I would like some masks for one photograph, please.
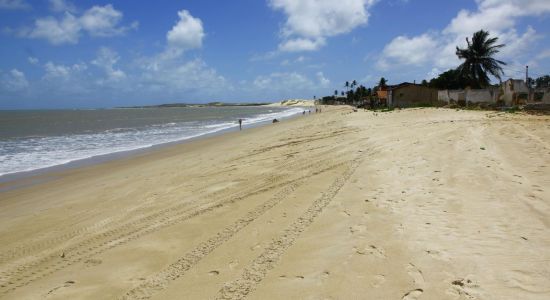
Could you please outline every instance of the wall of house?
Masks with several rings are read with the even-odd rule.
[[[530,102],[537,103],[541,103],[550,104],[550,88],[537,88],[534,92],[530,100]]]
[[[523,104],[529,102],[530,91],[526,83],[522,80],[509,79],[502,84],[503,92],[504,92],[501,98],[505,104],[509,106]]]
[[[499,94],[499,89],[469,89],[467,90],[442,90],[438,91],[438,100],[447,103],[462,101],[467,101],[471,103],[494,103],[498,100]]]
[[[529,103],[545,103],[550,104],[550,88],[533,89],[529,89],[523,80],[514,80],[510,79],[505,82],[498,88],[478,89],[456,90],[441,90],[437,93],[439,101],[447,103],[462,101],[466,100],[471,103],[496,103],[499,101],[503,102],[502,104],[509,106],[518,105]]]
[[[477,103],[496,103],[498,99],[499,95],[499,90],[497,89],[476,89],[472,90],[466,90],[466,99],[468,102]]]
[[[391,91],[391,100],[392,106],[397,107],[407,107],[423,105],[436,105],[438,98],[438,90],[427,87],[416,85],[405,85],[407,86],[397,87]]]

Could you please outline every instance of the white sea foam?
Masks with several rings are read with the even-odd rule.
[[[238,123],[225,120],[203,120],[205,121],[173,122],[151,125],[139,128],[125,127],[107,129],[101,132],[88,133],[54,136],[27,136],[23,138],[12,138],[0,140],[0,176],[10,174],[40,169],[64,164],[75,161],[98,156],[121,152],[146,148],[160,144],[181,141],[238,127]],[[281,119],[302,113],[302,108],[294,108],[282,111],[271,111],[265,114],[250,115],[243,118],[243,125],[247,126],[271,121],[276,118]]]

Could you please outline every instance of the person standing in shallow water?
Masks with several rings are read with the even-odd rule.
[[[242,119],[240,119],[238,120],[239,126],[239,130],[242,130]]]

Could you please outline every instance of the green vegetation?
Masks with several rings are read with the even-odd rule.
[[[471,87],[477,87],[479,88],[488,86],[490,82],[488,75],[488,73],[500,80],[503,71],[500,65],[506,65],[506,63],[492,57],[499,52],[499,49],[505,46],[504,44],[496,44],[498,37],[489,38],[489,32],[482,30],[474,33],[471,42],[467,37],[466,39],[468,46],[463,49],[456,47],[456,54],[460,59],[464,59],[464,61],[457,69],[460,73],[468,82]]]
[[[518,106],[515,106],[508,108],[504,111],[507,113],[515,113],[521,111],[521,110]]]
[[[422,80],[421,85],[442,90],[447,89],[463,89],[467,87],[474,88],[484,88],[490,85],[489,74],[500,80],[503,73],[502,66],[507,64],[504,62],[493,58],[505,44],[498,44],[498,37],[489,37],[489,32],[483,30],[479,30],[473,34],[472,38],[466,38],[467,46],[463,48],[456,47],[456,55],[463,61],[457,68],[448,70],[431,79],[430,81]],[[345,104],[360,107],[369,107],[376,110],[381,105],[386,105],[379,101],[377,92],[388,90],[387,78],[381,77],[377,85],[372,88],[367,88],[362,85],[358,85],[356,80],[350,81],[346,81],[344,85],[347,92],[335,90],[333,96],[326,96],[321,98],[319,103],[331,105],[334,104]],[[550,87],[550,76],[547,75],[533,80],[533,85]],[[414,107],[433,107],[434,103],[419,103]]]
[[[539,77],[536,79],[534,81],[536,88],[541,88],[550,87],[550,75],[546,75]]]

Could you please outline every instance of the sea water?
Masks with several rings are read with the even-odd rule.
[[[248,107],[197,107],[106,109],[90,110],[54,110],[0,111],[0,178],[5,175],[42,169],[88,158],[144,148],[167,143],[181,141],[217,132],[239,128],[238,119],[242,119],[244,127],[256,125],[276,119],[283,119],[303,112],[304,108],[290,108],[259,106]]]

